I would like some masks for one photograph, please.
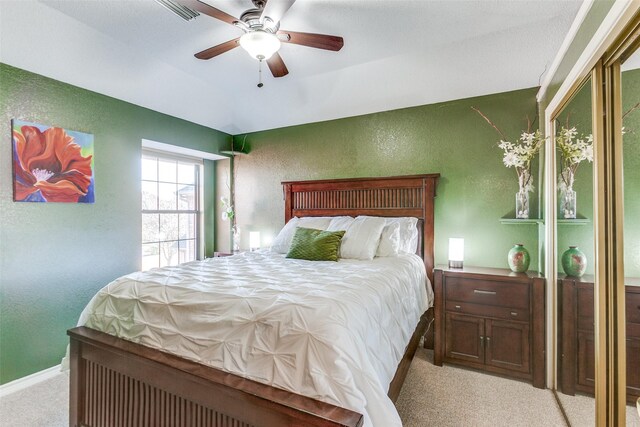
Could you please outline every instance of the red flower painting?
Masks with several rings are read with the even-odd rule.
[[[24,124],[18,127],[14,121],[13,131],[14,167],[14,201],[50,202],[93,202],[93,186],[92,155],[83,156],[82,152],[83,148],[75,142],[75,138],[62,128]],[[93,147],[93,135],[72,132],[91,142],[88,147],[92,153]]]

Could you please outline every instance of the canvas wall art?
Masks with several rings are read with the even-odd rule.
[[[93,203],[95,199],[94,182],[93,135],[66,129],[17,120],[12,120],[13,170],[14,201],[29,202]]]

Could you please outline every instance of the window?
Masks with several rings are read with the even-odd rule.
[[[202,161],[151,151],[144,150],[142,156],[142,270],[172,265],[194,260],[200,257],[201,228],[200,224],[201,188],[200,181]]]

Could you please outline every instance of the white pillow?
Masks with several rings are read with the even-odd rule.
[[[333,217],[302,217],[304,218],[299,218],[298,227],[311,228],[313,229],[326,230],[330,223]]]
[[[399,235],[400,239],[399,244],[399,252],[416,253],[419,239],[417,225],[418,220],[414,217],[396,217],[394,218],[386,218],[386,224],[389,225],[395,223],[399,223]]]
[[[390,257],[397,256],[399,252],[400,242],[400,222],[393,222],[386,225],[383,229],[378,247],[376,253],[376,257]]]
[[[346,231],[354,221],[354,218],[349,216],[340,216],[336,217],[333,217],[326,231]],[[341,246],[338,250],[338,254],[339,258],[342,258],[341,251]],[[341,243],[342,245],[342,240]]]
[[[357,216],[346,231],[341,243],[340,254],[341,258],[348,258],[366,260],[370,260],[374,258],[378,247],[382,231],[385,225],[385,218],[377,217]]]
[[[339,231],[344,230],[346,231],[353,222],[355,218],[348,216],[333,217],[326,231]]]
[[[271,247],[271,251],[285,254],[288,253],[294,235],[297,227],[311,228],[325,230],[330,225],[331,217],[306,217],[302,218],[294,217],[283,227],[274,240]]]
[[[289,220],[281,230],[275,238],[272,243],[271,250],[274,252],[283,253],[287,253],[291,244],[293,236],[295,233],[296,228],[300,218],[294,217]]]

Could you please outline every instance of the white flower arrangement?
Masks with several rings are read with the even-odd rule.
[[[505,134],[485,115],[478,108],[470,107],[475,111],[497,131],[501,137],[498,147],[503,150],[503,164],[508,168],[515,168],[518,177],[519,189],[519,193],[523,195],[534,191],[534,187],[532,183],[531,166],[531,162],[538,153],[546,139],[539,129],[531,133],[531,122],[528,120],[528,131],[522,132],[519,139],[515,142],[509,141]]]
[[[515,143],[502,139],[497,146],[504,151],[503,156],[503,163],[508,168],[515,168],[518,178],[520,192],[533,192],[534,188],[532,183],[531,168],[531,162],[538,153],[545,139],[540,131],[536,130],[535,132],[523,132],[520,137]]]
[[[556,137],[556,144],[561,156],[561,171],[559,179],[559,190],[562,192],[571,191],[573,187],[575,174],[580,163],[584,161],[593,162],[593,134],[583,135],[579,135],[576,127],[568,127],[562,126]]]

